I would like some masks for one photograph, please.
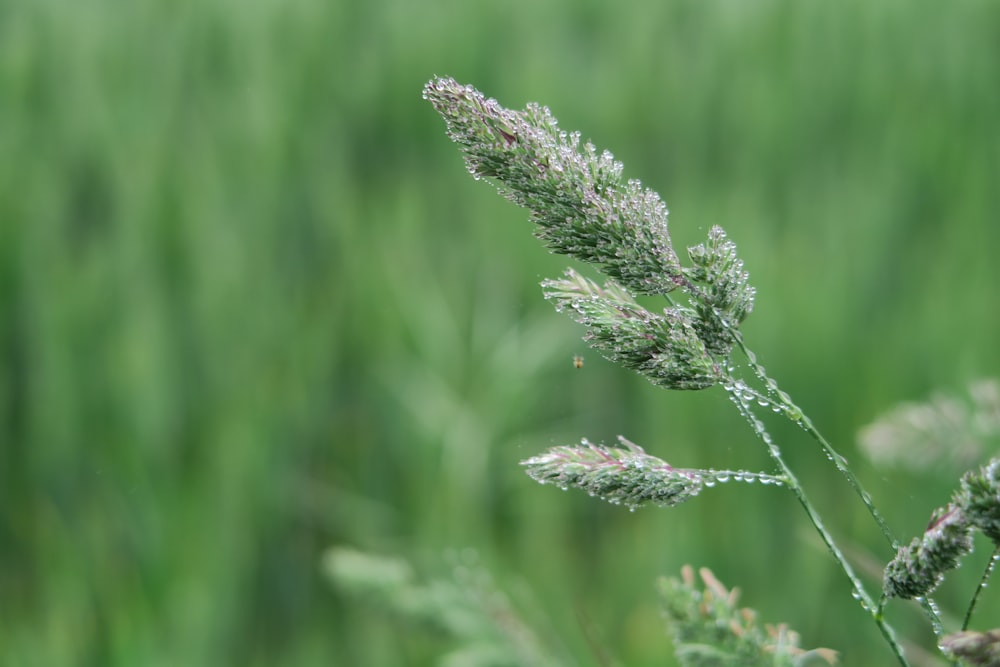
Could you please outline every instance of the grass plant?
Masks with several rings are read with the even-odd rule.
[[[911,665],[884,611],[890,598],[916,599],[923,607],[943,648],[950,645],[932,593],[944,577],[973,548],[972,531],[979,530],[1000,549],[1000,459],[964,476],[952,503],[936,511],[924,535],[901,547],[883,516],[847,462],[769,374],[745,342],[739,327],[753,310],[755,291],[734,244],[719,226],[710,228],[706,242],[687,248],[688,265],[683,264],[669,234],[666,207],[659,195],[635,180],[623,178],[623,165],[575,132],[562,131],[548,108],[532,103],[522,111],[509,110],[472,87],[448,78],[434,78],[424,87],[424,96],[446,122],[449,137],[460,147],[473,178],[490,180],[504,197],[529,210],[538,238],[552,251],[594,266],[609,278],[601,285],[570,269],[562,279],[543,281],[544,298],[588,328],[584,339],[610,361],[642,375],[656,385],[673,390],[700,390],[721,385],[774,463],[772,474],[675,468],[622,437],[618,448],[583,441],[579,445],[559,446],[521,462],[538,482],[582,489],[590,495],[634,509],[648,503],[671,507],[697,496],[702,489],[733,480],[777,485],[791,491],[848,581],[850,594],[871,618],[901,666]],[[825,454],[834,471],[845,478],[896,555],[885,568],[881,591],[873,594],[855,571],[759,415],[760,410],[775,412],[799,426]],[[770,650],[767,657],[747,657],[721,639],[711,651],[688,652],[679,640],[676,656],[684,665],[740,664],[785,664],[782,650]],[[992,559],[969,606],[961,630],[966,630],[980,592],[986,586],[994,564]],[[636,299],[641,296],[661,298],[665,307],[648,309]],[[720,614],[711,614],[707,624],[720,624]],[[941,650],[955,656],[955,648]],[[978,646],[981,655],[992,651]]]

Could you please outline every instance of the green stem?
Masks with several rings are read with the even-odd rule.
[[[962,626],[962,631],[967,630],[969,624],[980,595],[985,588],[1000,556],[1000,544],[994,550],[988,562],[968,608]]]
[[[852,595],[872,617],[902,667],[910,667],[892,628],[886,622],[851,565],[825,527],[820,516],[806,495],[797,478],[784,460],[780,450],[746,400],[738,391],[731,391],[730,394],[741,413],[748,421],[757,435],[766,446],[772,458],[781,470],[783,477],[787,478],[787,485],[793,492],[825,544],[850,581],[853,589]]]
[[[870,495],[864,488],[849,467],[845,458],[839,454],[814,425],[807,415],[794,403],[789,395],[780,389],[776,381],[768,376],[763,366],[757,361],[756,356],[745,344],[740,332],[734,331],[734,337],[738,346],[744,354],[753,372],[767,386],[768,396],[759,395],[760,399],[778,408],[785,416],[805,430],[821,447],[826,455],[845,478],[862,501],[880,529],[886,540],[894,551],[899,549],[899,545],[886,521],[875,505]],[[943,636],[943,624],[931,598],[923,598],[921,605],[931,624],[936,636]]]
[[[746,346],[739,332],[735,332],[736,342],[746,357],[755,374],[764,382],[773,397],[777,397],[778,405],[786,416],[805,430],[821,447],[840,473],[845,477],[856,493],[861,499],[893,550],[898,549],[899,545],[886,521],[876,507],[870,495],[850,469],[845,458],[837,452],[813,424],[807,415],[791,400],[790,396],[779,388],[776,381],[769,377],[763,367],[757,362],[755,354]],[[774,399],[770,395],[767,399],[774,403]]]

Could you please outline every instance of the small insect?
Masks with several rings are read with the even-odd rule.
[[[573,364],[575,368],[579,369],[584,366],[584,358],[578,354],[573,357]]]

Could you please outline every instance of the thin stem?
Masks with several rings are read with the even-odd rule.
[[[971,600],[962,625],[962,631],[967,630],[969,624],[980,595],[985,588],[1000,556],[1000,544],[994,550],[987,564],[979,583]]]
[[[794,403],[789,395],[780,389],[776,381],[768,376],[763,366],[757,361],[756,356],[746,345],[739,331],[733,331],[736,343],[744,354],[755,375],[764,383],[768,391],[768,397],[751,390],[755,396],[779,409],[783,414],[802,428],[819,444],[827,456],[861,499],[893,550],[898,550],[899,545],[886,521],[875,505],[870,495],[864,488],[849,467],[845,458],[839,454],[814,425],[807,415]],[[943,626],[940,616],[931,598],[922,598],[921,605],[931,624],[936,636],[940,637],[943,633]]]
[[[787,480],[786,484],[792,491],[837,563],[850,580],[853,590],[852,596],[859,601],[863,609],[870,614],[901,665],[905,667],[910,666],[891,626],[887,624],[858,576],[824,525],[820,516],[806,495],[798,480],[783,458],[780,449],[766,430],[763,423],[754,413],[744,397],[737,391],[731,391],[730,395],[741,413],[749,422],[758,438],[766,445],[769,453]]]
[[[771,378],[757,360],[757,356],[746,345],[739,331],[733,331],[736,343],[742,351],[754,373],[768,389],[768,397],[750,389],[756,398],[769,403],[779,409],[784,415],[797,424],[817,442],[837,469],[846,479],[865,506],[893,550],[899,550],[899,543],[893,535],[888,523],[879,511],[871,497],[848,466],[847,461],[819,431],[808,417],[789,395],[780,389],[777,382]],[[941,616],[935,607],[933,598],[921,598],[921,606],[930,622],[936,636],[940,637],[944,632]],[[881,610],[878,610],[876,618],[881,617]]]
[[[807,415],[792,400],[788,394],[780,390],[776,381],[769,377],[763,367],[757,361],[755,354],[746,346],[740,333],[734,332],[737,344],[746,357],[755,374],[764,382],[771,394],[776,397],[782,412],[805,430],[821,447],[840,473],[845,477],[856,493],[860,497],[887,541],[894,550],[898,549],[899,545],[886,521],[876,507],[871,497],[848,466],[846,459],[838,453],[813,424]]]
[[[915,600],[924,608],[927,614],[930,619],[935,636],[940,640],[944,634],[943,628],[938,611],[935,606],[932,600],[925,597],[920,597]],[[890,599],[883,593],[880,598],[875,616],[877,621],[884,617],[885,609]],[[958,667],[960,662],[956,660],[948,659],[948,663],[954,667]]]
[[[916,599],[927,616],[931,624],[935,636],[939,639],[944,636],[944,626],[937,606],[933,598],[926,596],[922,596]]]
[[[691,471],[702,477],[710,477],[716,481],[725,483],[730,480],[746,482],[751,483],[759,481],[762,485],[781,485],[786,484],[788,480],[784,476],[743,470],[731,470],[705,469]]]

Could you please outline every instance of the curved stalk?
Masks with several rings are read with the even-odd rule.
[[[786,484],[794,494],[816,530],[836,561],[850,581],[853,589],[852,595],[871,616],[902,667],[910,667],[892,628],[888,625],[858,576],[823,523],[821,517],[806,495],[797,478],[785,461],[779,448],[739,391],[731,391],[730,395],[741,413],[751,425],[756,435],[766,446],[771,457],[778,466],[782,474],[787,480]]]
[[[845,458],[837,452],[825,437],[821,434],[801,408],[796,405],[788,394],[780,389],[776,381],[767,374],[763,366],[757,361],[756,356],[746,345],[739,331],[733,331],[735,340],[754,373],[767,387],[768,395],[763,395],[751,390],[759,399],[775,407],[809,434],[820,446],[828,458],[845,478],[862,501],[881,531],[884,537],[894,551],[900,546],[883,516],[878,510],[869,494],[849,467]],[[943,624],[932,598],[922,598],[921,606],[928,618],[936,637],[943,637]]]
[[[971,600],[962,624],[962,631],[967,630],[980,595],[986,587],[998,560],[1000,560],[1000,544],[994,550],[980,579],[980,581]]]
[[[899,545],[886,521],[875,505],[871,497],[851,470],[843,456],[837,452],[813,424],[807,415],[791,400],[790,396],[779,388],[776,381],[769,377],[763,367],[757,362],[755,354],[746,346],[740,333],[734,331],[734,336],[737,343],[757,377],[766,385],[771,395],[767,398],[773,405],[777,405],[787,417],[804,429],[821,447],[826,455],[845,478],[862,501],[880,529],[883,535],[893,550],[898,549]],[[778,398],[776,403],[772,397]]]

